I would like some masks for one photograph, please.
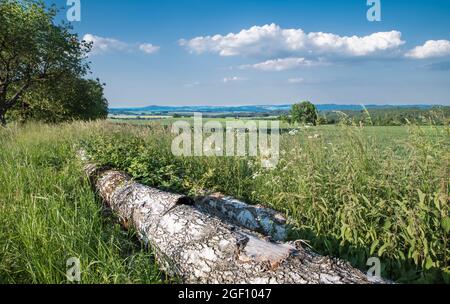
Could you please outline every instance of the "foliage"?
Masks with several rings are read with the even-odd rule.
[[[21,121],[34,120],[43,121],[49,123],[57,123],[72,120],[86,120],[105,119],[108,114],[108,104],[103,94],[103,85],[97,80],[89,80],[71,77],[67,77],[37,90],[34,90],[25,95],[21,104],[13,108],[10,115]]]
[[[60,100],[52,97],[41,99],[43,90],[47,92],[54,87],[67,87],[69,78],[74,84],[68,89],[77,91],[83,86],[89,86],[90,92],[88,97],[92,98],[95,90],[100,91],[89,81],[80,80],[88,72],[89,67],[85,59],[92,46],[88,43],[80,40],[77,34],[72,33],[70,25],[63,23],[59,25],[55,24],[55,19],[57,12],[54,6],[48,8],[42,1],[34,0],[0,0],[0,123],[6,125],[6,115],[12,108],[19,109],[33,107],[34,113],[46,103],[51,103],[46,106],[44,113],[38,113],[42,116],[56,108],[63,108],[66,116],[78,106],[82,111],[83,105],[74,105],[67,102],[76,102],[80,100]],[[83,114],[79,111],[69,118],[76,118]],[[57,113],[56,116],[65,116]]]
[[[303,101],[302,103],[296,104],[293,105],[291,112],[292,121],[294,122],[301,123],[309,123],[315,125],[317,124],[318,114],[317,108],[310,102],[308,101]]]
[[[422,109],[412,106],[409,108],[398,108],[378,109],[374,109],[358,111],[344,111],[340,112],[343,113],[350,118],[350,124],[354,123],[358,124],[361,122],[367,125],[380,126],[401,126],[413,123],[417,125],[444,125],[448,123],[450,116],[450,106],[436,106],[431,109]],[[325,117],[328,124],[336,124],[340,122],[340,114],[335,111],[331,112],[321,112],[321,116]],[[370,122],[368,119],[370,116]]]

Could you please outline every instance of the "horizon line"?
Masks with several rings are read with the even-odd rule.
[[[108,107],[108,109],[140,109],[152,107],[171,107],[175,108],[192,107],[207,107],[211,108],[226,107],[230,108],[249,107],[266,107],[275,106],[279,107],[286,106],[291,106],[297,103],[285,103],[281,104],[251,104],[229,105],[215,105],[195,104],[179,105],[165,104],[163,105],[159,104],[155,104],[139,106],[122,106]],[[388,106],[396,106],[403,107],[412,106],[410,107],[419,106],[424,106],[428,107],[439,106],[450,106],[449,104],[442,103],[428,104],[419,103],[403,104],[404,103],[399,104],[393,103],[385,104],[363,103],[347,103],[343,104],[339,103],[313,103],[314,105],[319,106],[333,105],[334,106],[362,106],[360,107],[375,106],[379,107]]]

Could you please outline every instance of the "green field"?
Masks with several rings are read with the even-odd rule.
[[[276,170],[264,170],[258,157],[174,157],[170,149],[173,136],[165,123],[147,122],[146,126],[112,122],[66,124],[55,126],[36,124],[21,126],[13,125],[0,131],[0,277],[3,283],[65,283],[66,259],[78,256],[82,262],[82,283],[155,283],[164,281],[149,250],[141,246],[132,232],[123,231],[112,216],[106,212],[87,184],[74,152],[80,147],[85,147],[97,162],[124,170],[145,184],[176,192],[194,195],[205,189],[224,193],[249,202],[274,208],[286,214],[292,227],[290,238],[304,240],[316,251],[345,259],[362,270],[367,270],[366,262],[369,257],[381,257],[383,276],[398,282],[449,282],[449,236],[450,222],[448,213],[450,136],[448,127],[380,127],[330,126],[301,128],[297,135],[283,134],[281,140],[281,158]]]
[[[185,121],[193,125],[194,121],[194,117],[183,117],[179,118],[160,116],[156,116],[139,119],[137,119],[132,116],[123,116],[125,117],[119,118],[110,119],[110,121],[119,124],[127,124],[140,126],[145,125],[153,124],[157,124],[165,126],[171,126],[174,122],[179,121]],[[224,124],[227,122],[237,122],[241,121],[245,122],[250,120],[259,122],[260,121],[268,121],[268,119],[266,118],[251,117],[247,118],[235,118],[231,117],[225,118],[203,118],[203,124],[212,121],[219,122]],[[282,122],[281,127],[291,127],[287,124]]]

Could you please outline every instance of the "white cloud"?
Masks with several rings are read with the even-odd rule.
[[[153,44],[149,43],[144,43],[146,44],[141,44],[139,47],[139,49],[143,52],[147,54],[153,54],[159,51],[160,47],[158,46],[154,46]]]
[[[406,52],[406,57],[417,59],[424,59],[428,58],[441,57],[445,56],[450,55],[450,41],[446,40],[428,40],[424,45],[416,47],[407,53]]]
[[[111,51],[124,51],[128,49],[129,48],[128,44],[125,43],[116,39],[110,38],[106,38],[98,36],[91,34],[86,34],[83,38],[84,41],[94,44],[92,46],[91,54],[100,54],[105,53]]]
[[[292,79],[288,79],[288,83],[293,84],[297,84],[304,83],[304,79],[302,78],[290,78]]]
[[[136,50],[139,50],[147,54],[152,54],[157,52],[161,48],[158,46],[156,46],[149,43],[144,43],[139,45],[127,43],[114,38],[110,38],[102,37],[91,34],[86,34],[83,38],[84,41],[92,43],[92,47],[91,54],[94,55],[102,54],[115,51],[122,52],[128,52]]]
[[[274,56],[282,53],[315,55],[332,55],[330,54],[345,56],[366,56],[389,50],[395,49],[406,43],[401,38],[401,33],[397,31],[383,32],[374,33],[367,36],[341,36],[330,33],[316,32],[306,33],[301,29],[284,29],[275,24],[260,26],[254,26],[249,29],[244,29],[237,33],[231,33],[227,35],[202,36],[187,40],[183,39],[179,41],[180,45],[186,47],[189,51],[201,54],[207,52],[216,53],[222,56],[255,55]]]
[[[282,71],[302,67],[306,67],[320,65],[325,64],[319,61],[313,61],[307,60],[302,57],[298,58],[292,57],[288,57],[290,58],[286,58],[269,60],[259,63],[248,65],[243,65],[239,67],[242,69],[246,69],[251,68],[260,70],[265,71]]]
[[[247,80],[248,79],[236,76],[232,76],[234,77],[226,77],[222,80],[224,83],[235,82]]]

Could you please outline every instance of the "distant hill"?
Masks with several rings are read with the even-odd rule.
[[[288,111],[291,109],[292,105],[257,105],[235,106],[161,106],[153,105],[151,106],[136,108],[113,108],[109,109],[109,113],[113,115],[124,114],[139,114],[143,113],[147,114],[194,113],[192,112],[207,113],[209,114],[214,113],[256,113],[267,114]],[[362,105],[348,105],[326,104],[321,105],[317,105],[318,109],[323,112],[332,111],[357,111],[362,110]],[[423,109],[431,109],[433,105],[366,105],[366,109],[404,109],[408,108]]]

